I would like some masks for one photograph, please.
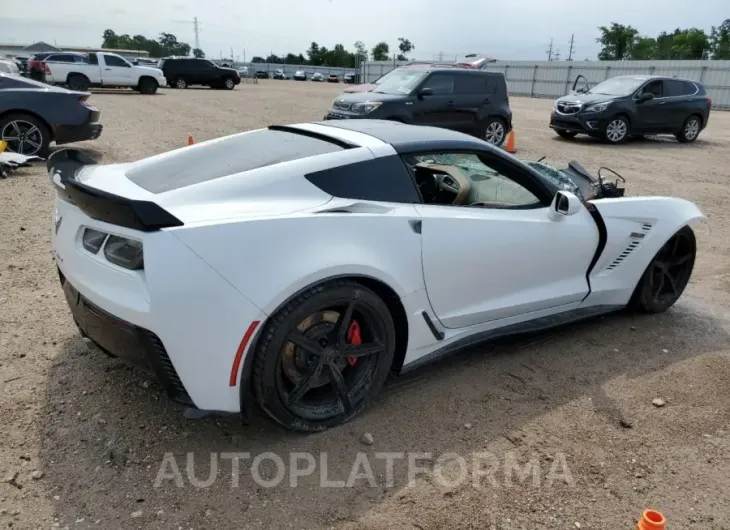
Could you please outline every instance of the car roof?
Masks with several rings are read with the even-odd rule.
[[[686,78],[674,76],[648,75],[620,75],[609,79],[629,79],[652,80],[669,80],[684,81],[693,83],[698,84],[702,84],[701,82]]]
[[[332,128],[356,132],[374,137],[392,146],[397,153],[403,154],[434,149],[480,149],[489,148],[490,144],[466,134],[442,128],[426,126],[414,126],[388,120],[354,119],[356,120],[329,120],[314,123]]]

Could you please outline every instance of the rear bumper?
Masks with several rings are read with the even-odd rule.
[[[103,129],[103,125],[97,122],[91,122],[82,125],[68,126],[70,125],[57,126],[55,130],[55,141],[58,145],[88,140],[94,140],[100,137]]]
[[[157,335],[148,330],[125,321],[101,309],[79,293],[76,289],[65,277],[59,268],[58,273],[65,297],[77,326],[82,336],[89,339],[102,351],[108,355],[130,362],[153,374],[171,399],[181,404],[191,407],[195,406],[173,365],[162,342]]]

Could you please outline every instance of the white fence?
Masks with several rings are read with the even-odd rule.
[[[534,97],[557,98],[568,93],[578,75],[583,75],[592,85],[614,76],[623,75],[653,75],[674,76],[703,82],[715,108],[730,109],[730,60],[698,61],[505,61],[488,64],[488,70],[504,73],[510,94]],[[394,61],[376,62],[370,61],[362,65],[361,82],[365,83],[373,81],[396,67],[407,63]]]

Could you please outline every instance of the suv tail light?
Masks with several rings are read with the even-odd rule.
[[[707,101],[708,105],[711,106],[712,104],[712,99],[709,97],[708,96]]]
[[[94,108],[88,103],[89,95],[79,96],[79,102],[82,106],[92,109],[90,108]]]
[[[50,68],[49,67],[46,62],[41,62],[41,68],[44,73],[50,74],[51,72]]]

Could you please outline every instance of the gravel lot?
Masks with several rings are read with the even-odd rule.
[[[710,220],[697,228],[699,252],[693,281],[677,306],[661,316],[618,315],[528,338],[476,348],[394,382],[365,414],[341,428],[308,437],[286,433],[262,417],[246,428],[235,418],[184,419],[182,408],[169,402],[159,387],[135,370],[87,349],[77,333],[60,290],[50,250],[52,189],[42,168],[21,171],[0,183],[0,525],[16,528],[398,528],[439,529],[632,528],[645,506],[662,510],[673,528],[730,529],[730,345],[728,308],[730,283],[730,229],[727,169],[730,165],[730,113],[714,112],[709,127],[694,145],[681,145],[672,140],[647,139],[612,148],[590,140],[562,141],[547,128],[551,101],[512,98],[519,156],[563,164],[575,158],[592,171],[605,164],[626,176],[630,195],[671,194],[698,202]],[[341,86],[273,81],[241,85],[231,92],[199,89],[165,90],[150,98],[126,90],[94,94],[105,128],[101,138],[87,145],[103,153],[105,161],[127,161],[185,145],[189,134],[199,141],[269,124],[319,119]],[[217,459],[217,479],[209,487],[195,487],[187,472],[186,454],[193,451],[197,481],[204,481],[211,471],[210,452],[249,452],[251,460],[241,461],[239,485],[232,485],[231,460]],[[381,452],[426,452],[433,458],[418,465],[435,469],[409,485],[404,459],[395,461],[394,480],[389,485]],[[251,459],[269,450],[285,460],[285,479],[269,489],[252,475]],[[323,453],[327,453],[327,480],[347,480],[357,462],[363,475],[370,463],[376,476],[374,484],[363,478],[345,487],[320,487]],[[291,487],[290,452],[308,452],[316,458],[316,470]],[[468,480],[456,485],[453,466],[441,473],[439,456],[454,452],[468,460]],[[493,474],[474,486],[472,454],[485,453]],[[155,485],[165,454],[171,452],[183,478],[176,486],[170,459],[165,468],[168,478]],[[262,480],[276,476],[271,459],[259,468]],[[363,432],[373,435],[372,446],[360,442]]]

